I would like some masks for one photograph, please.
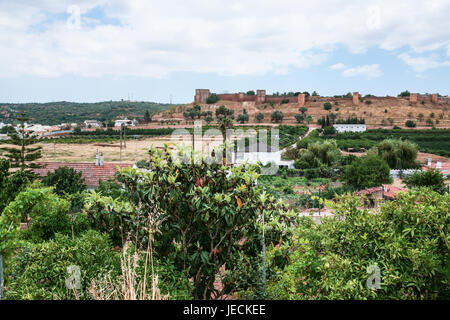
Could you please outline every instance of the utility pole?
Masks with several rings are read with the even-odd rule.
[[[122,128],[121,126],[119,130],[120,144],[120,161],[122,161]]]
[[[123,126],[124,141],[124,148],[126,148],[126,125]]]

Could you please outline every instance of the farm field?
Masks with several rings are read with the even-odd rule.
[[[433,154],[446,157],[450,157],[450,129],[426,130],[395,130],[378,129],[374,130],[369,130],[363,133],[343,133],[330,136],[309,135],[307,139],[309,141],[316,140],[335,139],[340,149],[354,148],[361,148],[368,149],[385,139],[394,138],[398,138],[410,140],[418,145],[421,152]]]

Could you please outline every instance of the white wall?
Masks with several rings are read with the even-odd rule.
[[[334,127],[338,133],[347,132],[365,132],[367,129],[365,124],[335,124]]]

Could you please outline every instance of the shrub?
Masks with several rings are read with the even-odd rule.
[[[323,106],[324,108],[324,109],[328,111],[329,110],[331,110],[332,106],[330,102],[326,102],[326,104],[325,102]]]
[[[267,293],[271,299],[378,299],[382,300],[395,299],[448,299],[448,289],[450,282],[448,275],[448,228],[443,228],[448,222],[449,195],[440,195],[427,189],[400,194],[396,200],[384,203],[375,213],[359,208],[363,205],[360,199],[346,195],[341,197],[333,207],[334,219],[321,219],[321,224],[316,224],[309,218],[304,218],[295,233],[294,248],[289,254],[289,262],[283,269],[277,269],[274,277],[269,281]],[[378,267],[380,271],[380,286],[376,289],[369,289],[368,284],[377,285],[373,276]],[[274,249],[268,252],[268,256],[275,253]]]
[[[219,98],[217,94],[213,93],[211,93],[206,100],[206,103],[209,104],[213,104],[219,101]]]
[[[392,178],[390,176],[390,169],[387,163],[382,159],[374,155],[369,155],[353,161],[350,165],[346,166],[342,179],[349,185],[353,187],[358,189],[362,189],[381,186],[383,184],[392,182]]]
[[[410,96],[410,92],[407,90],[404,91],[399,94],[400,97],[408,97]]]
[[[72,168],[69,168],[64,166],[58,168],[53,172],[48,172],[46,176],[42,180],[43,184],[50,187],[53,186],[55,191],[58,195],[71,194],[84,191],[86,188],[85,180],[82,176],[82,172],[78,172]]]
[[[434,169],[430,169],[425,171],[417,171],[412,174],[405,179],[406,185],[410,188],[427,187],[437,192],[442,194],[448,191],[447,184],[446,186],[444,175],[438,170]]]
[[[298,123],[302,123],[304,121],[305,117],[303,114],[295,114],[295,118]]]
[[[395,139],[387,139],[379,143],[372,149],[369,151],[376,154],[387,162],[391,169],[411,169],[418,168],[421,166],[416,159],[418,152],[418,145],[407,140]]]
[[[25,244],[20,247],[12,261],[11,275],[8,280],[6,295],[7,299],[64,299],[75,298],[84,299],[88,298],[91,281],[107,273],[114,278],[119,274],[120,266],[119,255],[113,251],[110,241],[107,235],[91,230],[74,239],[66,235],[57,234],[53,240],[36,244]],[[81,274],[81,287],[76,293],[66,288],[66,280],[70,275],[67,268],[72,265],[79,266]]]
[[[325,127],[323,131],[324,135],[332,135],[336,134],[336,129],[332,126],[327,126],[329,127]]]
[[[308,162],[309,168],[318,168],[322,166],[331,166],[337,164],[340,160],[342,156],[340,151],[338,148],[335,140],[325,140],[327,141],[311,143],[307,146],[307,150],[304,150],[300,155],[299,160],[303,161],[298,163]]]
[[[258,218],[261,213],[260,208],[264,205],[267,224],[276,217],[284,222],[285,207],[277,204],[276,199],[264,194],[262,188],[254,185],[261,167],[257,166],[246,166],[227,167],[219,163],[206,164],[202,163],[175,161],[169,150],[165,150],[159,153],[151,153],[152,172],[143,172],[130,168],[120,170],[117,176],[118,181],[123,183],[132,200],[132,213],[150,219],[164,219],[160,226],[160,233],[155,234],[154,250],[157,257],[170,259],[177,270],[188,270],[188,277],[193,279],[193,298],[211,299],[212,294],[229,293],[238,283],[255,281],[260,282],[260,278],[248,279],[249,275],[237,274],[237,269],[246,263],[259,268],[260,228]],[[227,274],[222,281],[224,286],[220,290],[214,287],[215,278],[224,262],[227,264]],[[145,243],[144,233],[138,235],[140,243]],[[279,240],[282,230],[278,229],[275,239]],[[240,244],[235,240],[244,238],[245,242]],[[97,206],[94,201],[91,208]]]
[[[35,189],[29,188],[18,194],[14,201],[9,204],[4,210],[4,214],[10,216],[16,216],[22,222],[27,222],[29,218],[31,222],[28,228],[22,231],[23,236],[34,241],[39,241],[51,239],[57,233],[70,234],[84,230],[87,226],[86,221],[80,214],[69,215],[70,207],[70,202],[53,193],[52,188]]]
[[[261,122],[264,118],[264,114],[260,112],[258,112],[255,117],[255,119],[259,122]]]
[[[405,122],[405,126],[407,127],[411,127],[410,128],[416,127],[416,123],[412,120],[408,120]]]
[[[271,115],[271,120],[272,122],[276,122],[277,123],[282,121],[283,119],[283,113],[281,111],[277,110],[278,111],[274,111]]]

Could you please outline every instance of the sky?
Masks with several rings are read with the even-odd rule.
[[[126,99],[178,104],[192,102],[196,88],[207,88],[214,92],[219,93],[266,89],[268,94],[275,92],[315,91],[324,96],[339,95],[354,91],[381,96],[396,95],[402,91],[450,95],[450,0],[366,0],[362,1],[340,0],[303,1],[299,0],[189,0],[183,1],[125,0],[0,0],[0,102],[7,103],[67,101],[90,102]]]

